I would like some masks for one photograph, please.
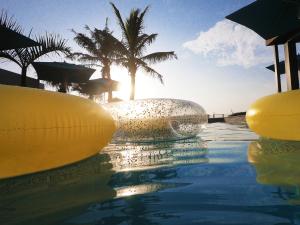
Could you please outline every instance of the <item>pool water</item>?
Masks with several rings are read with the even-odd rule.
[[[209,124],[201,134],[196,138],[172,142],[111,144],[101,151],[99,155],[66,167],[36,174],[0,181],[0,224],[29,224],[52,225],[69,224],[92,225],[124,225],[128,224],[139,225],[180,224],[184,225],[195,224],[203,225],[246,224],[252,225],[273,224],[300,224],[300,142],[284,142],[261,139],[244,127],[222,124]]]

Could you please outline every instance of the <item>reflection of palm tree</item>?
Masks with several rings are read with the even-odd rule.
[[[36,60],[42,56],[47,55],[53,52],[59,55],[62,53],[66,55],[70,53],[70,48],[66,46],[66,41],[57,35],[47,34],[46,35],[37,37],[36,41],[42,45],[36,46],[20,49],[16,49],[0,51],[0,57],[8,59],[14,62],[19,66],[20,66],[22,70],[21,75],[21,86],[26,86],[26,80],[27,68]]]
[[[99,63],[102,68],[101,73],[102,73],[102,77],[110,80],[111,78],[110,71],[110,67],[113,62],[115,58],[116,52],[115,47],[116,49],[116,43],[118,43],[117,39],[113,36],[106,22],[105,28],[102,30],[96,29],[92,30],[87,26],[84,28],[89,32],[89,36],[82,33],[78,33],[73,30],[73,33],[76,35],[74,39],[78,45],[84,48],[88,53],[83,53],[77,52],[72,54],[72,56],[83,62],[87,62],[93,65],[100,65],[96,63]],[[108,98],[108,102],[112,102],[112,91],[110,88]]]
[[[141,13],[140,9],[133,9],[131,12],[129,17],[124,22],[119,11],[113,3],[111,3],[117,18],[123,35],[123,39],[121,43],[118,47],[118,49],[120,56],[117,60],[118,63],[122,65],[128,69],[131,80],[131,93],[130,98],[132,101],[135,97],[135,85],[136,73],[138,68],[142,68],[149,74],[158,79],[163,83],[162,75],[149,66],[148,63],[155,63],[167,60],[168,59],[177,58],[175,53],[173,51],[169,52],[157,52],[146,55],[142,55],[145,51],[147,46],[151,44],[156,38],[158,34],[145,34],[143,30],[144,28],[144,17],[148,10],[148,6]]]

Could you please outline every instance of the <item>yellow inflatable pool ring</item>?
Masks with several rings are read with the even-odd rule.
[[[110,141],[115,130],[114,122],[109,113],[92,101],[79,97],[60,93],[28,88],[0,85],[0,103],[1,107],[0,116],[0,178],[11,177],[54,168],[81,160],[95,154]]]
[[[300,141],[300,90],[290,91],[276,94],[264,97],[258,100],[250,106],[246,116],[247,123],[252,130],[261,136],[275,139],[284,140],[293,140]]]

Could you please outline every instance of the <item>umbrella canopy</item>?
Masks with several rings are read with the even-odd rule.
[[[32,64],[35,69],[37,73],[38,79],[57,83],[65,83],[63,82],[72,83],[82,83],[87,82],[95,71],[95,69],[88,68],[80,65],[72,64],[64,62],[34,62],[36,63],[32,63]]]
[[[300,16],[299,12],[300,8],[300,4],[299,0],[257,0],[251,4],[225,17],[228,19],[238,23],[247,27],[254,31],[266,40],[267,40],[267,45],[280,44],[284,43],[288,40],[295,37],[300,31]]]
[[[278,92],[281,92],[280,73],[278,55],[278,44],[284,44],[286,74],[287,78],[287,89],[290,90],[299,89],[298,69],[296,53],[296,45],[295,43],[300,41],[300,0],[257,0],[251,4],[227,16],[226,18],[245,26],[254,31],[266,40],[266,45],[274,45],[275,68],[277,68],[275,71],[276,80],[278,88]]]
[[[23,48],[35,46],[41,45],[39,43],[34,41],[31,39],[17,32],[0,25],[0,50],[7,50],[12,49]]]
[[[285,61],[280,61],[279,64],[279,73],[281,74],[285,74]],[[275,68],[274,64],[272,65],[266,67],[266,68],[274,72],[275,72]],[[298,69],[300,68],[300,55],[297,55]]]
[[[82,83],[78,85],[75,89],[81,92],[82,93],[92,95],[99,95],[110,90],[112,91],[116,91],[118,90],[119,82],[117,82],[117,81],[104,78],[100,78],[98,79],[90,80],[85,83]]]

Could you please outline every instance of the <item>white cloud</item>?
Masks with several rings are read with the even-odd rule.
[[[264,63],[270,63],[272,60],[272,52],[270,47],[265,46],[265,41],[253,31],[247,28],[236,23],[232,22],[228,20],[223,20],[218,22],[206,32],[200,32],[200,33],[197,39],[189,41],[183,44],[183,48],[184,47],[194,52],[194,53],[212,57],[216,59],[218,64],[222,66],[231,65],[238,65],[243,66],[247,68],[253,66]]]

